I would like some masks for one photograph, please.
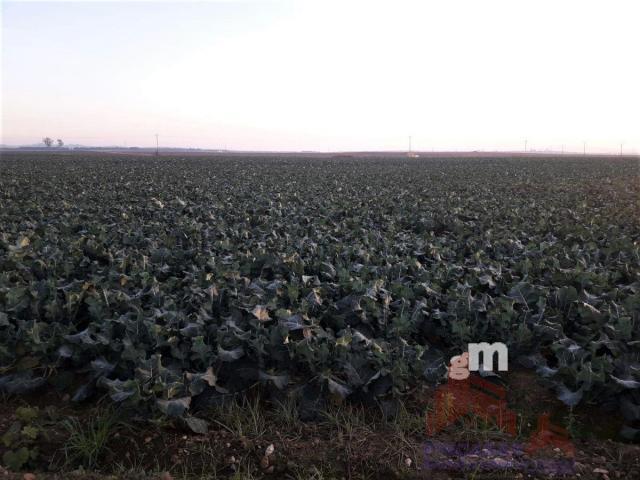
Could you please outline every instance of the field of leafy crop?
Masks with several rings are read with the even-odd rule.
[[[632,158],[427,159],[305,158],[172,158],[4,154],[0,162],[0,390],[16,396],[39,389],[57,389],[78,402],[90,402],[108,393],[113,400],[182,418],[195,432],[207,429],[197,408],[260,383],[269,396],[295,390],[300,396],[300,417],[311,419],[322,403],[333,396],[388,408],[414,385],[442,381],[447,360],[475,341],[503,341],[509,346],[510,364],[532,369],[567,406],[592,401],[625,417],[621,436],[638,440],[640,431],[640,163]]]

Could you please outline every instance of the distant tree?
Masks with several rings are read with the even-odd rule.
[[[51,147],[53,143],[53,141],[50,137],[46,137],[42,140],[46,147]]]
[[[58,147],[62,147],[64,144],[64,143],[61,139],[57,139],[57,145]]]

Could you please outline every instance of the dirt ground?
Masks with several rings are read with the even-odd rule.
[[[552,421],[570,432],[575,451],[572,475],[541,474],[514,469],[433,471],[425,468],[424,444],[431,439],[425,429],[425,414],[434,409],[432,389],[425,388],[412,392],[396,410],[395,416],[386,419],[374,408],[343,404],[329,404],[314,420],[302,422],[297,418],[295,404],[270,402],[255,395],[249,400],[203,411],[198,414],[210,423],[207,434],[194,434],[181,422],[114,408],[106,400],[86,406],[76,406],[53,390],[25,398],[5,397],[0,405],[0,457],[23,446],[37,453],[13,473],[2,460],[0,479],[47,479],[152,479],[223,478],[246,479],[268,478],[309,479],[383,479],[532,478],[629,479],[640,478],[640,446],[621,442],[615,436],[622,420],[601,410],[585,406],[570,413],[528,372],[510,372],[507,378],[510,408],[518,413],[518,431],[515,437],[505,434],[494,425],[474,418],[464,418],[435,436],[440,442],[522,442],[534,432],[536,419],[542,412],[550,412]],[[11,436],[8,432],[16,430],[18,422],[21,434]]]

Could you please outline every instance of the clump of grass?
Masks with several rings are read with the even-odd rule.
[[[575,414],[573,406],[571,406],[567,415],[565,419],[565,428],[571,438],[578,438],[579,434],[578,421],[576,414]]]
[[[238,461],[235,465],[235,471],[231,477],[230,475],[231,480],[256,480],[263,477],[260,475],[259,468],[254,463],[248,456],[244,456],[238,460]]]
[[[260,437],[267,432],[266,423],[259,397],[252,399],[244,398],[240,401],[234,400],[228,402],[219,407],[214,410],[214,421],[232,433],[238,436],[251,437]]]
[[[298,414],[298,402],[296,397],[292,395],[288,395],[285,399],[276,401],[274,412],[273,411],[274,418],[278,424],[283,426],[289,431],[297,431],[300,426]]]
[[[404,402],[399,401],[395,415],[393,417],[388,423],[396,433],[401,433],[405,435],[415,435],[424,433],[425,429],[425,416],[426,412],[415,413],[408,410]]]
[[[112,410],[108,410],[91,417],[85,424],[79,419],[74,417],[64,420],[62,423],[63,428],[68,432],[69,436],[64,446],[65,457],[68,464],[80,464],[84,467],[91,469],[95,468],[100,457],[104,454],[109,451],[108,444],[118,422],[115,414]]]
[[[333,428],[351,437],[355,430],[359,429],[364,430],[369,430],[372,426],[372,421],[368,420],[364,409],[354,406],[346,404],[340,404],[332,406],[321,413],[327,423]]]
[[[520,414],[517,414],[516,421],[516,438],[521,439],[525,438],[525,432],[528,424],[527,419],[526,417]]]
[[[333,480],[337,477],[331,475],[330,473],[327,473],[328,469],[323,468],[319,468],[315,466],[311,466],[311,468],[307,469],[299,468],[294,471],[286,477],[289,480]]]
[[[462,441],[486,441],[504,438],[506,434],[493,420],[476,414],[468,414],[460,419],[456,424],[454,433],[457,438]]]
[[[424,435],[425,429],[425,419],[426,411],[411,411],[402,400],[398,400],[397,406],[393,415],[386,418],[384,426],[390,430],[384,439],[386,446],[383,451],[379,452],[378,456],[386,465],[394,465],[398,471],[402,471],[408,468],[405,462],[407,458],[411,459],[414,463],[419,457],[419,443],[416,442],[416,437],[420,437]]]

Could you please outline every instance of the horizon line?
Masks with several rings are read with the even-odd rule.
[[[351,149],[347,150],[301,150],[279,149],[270,150],[256,149],[239,149],[184,147],[175,146],[167,147],[149,147],[108,145],[102,146],[54,146],[50,147],[30,145],[8,145],[0,144],[0,151],[43,152],[54,153],[92,151],[98,150],[105,151],[120,151],[124,153],[130,152],[153,153],[157,151],[166,153],[187,151],[195,153],[199,152],[206,153],[257,154],[309,154],[324,155],[357,154],[397,154],[409,156],[431,156],[441,154],[502,154],[580,156],[603,156],[636,157],[640,156],[634,149],[630,152],[591,152],[547,149],[515,150],[508,149],[504,150],[490,149],[438,150],[408,150],[404,149],[384,150]]]

